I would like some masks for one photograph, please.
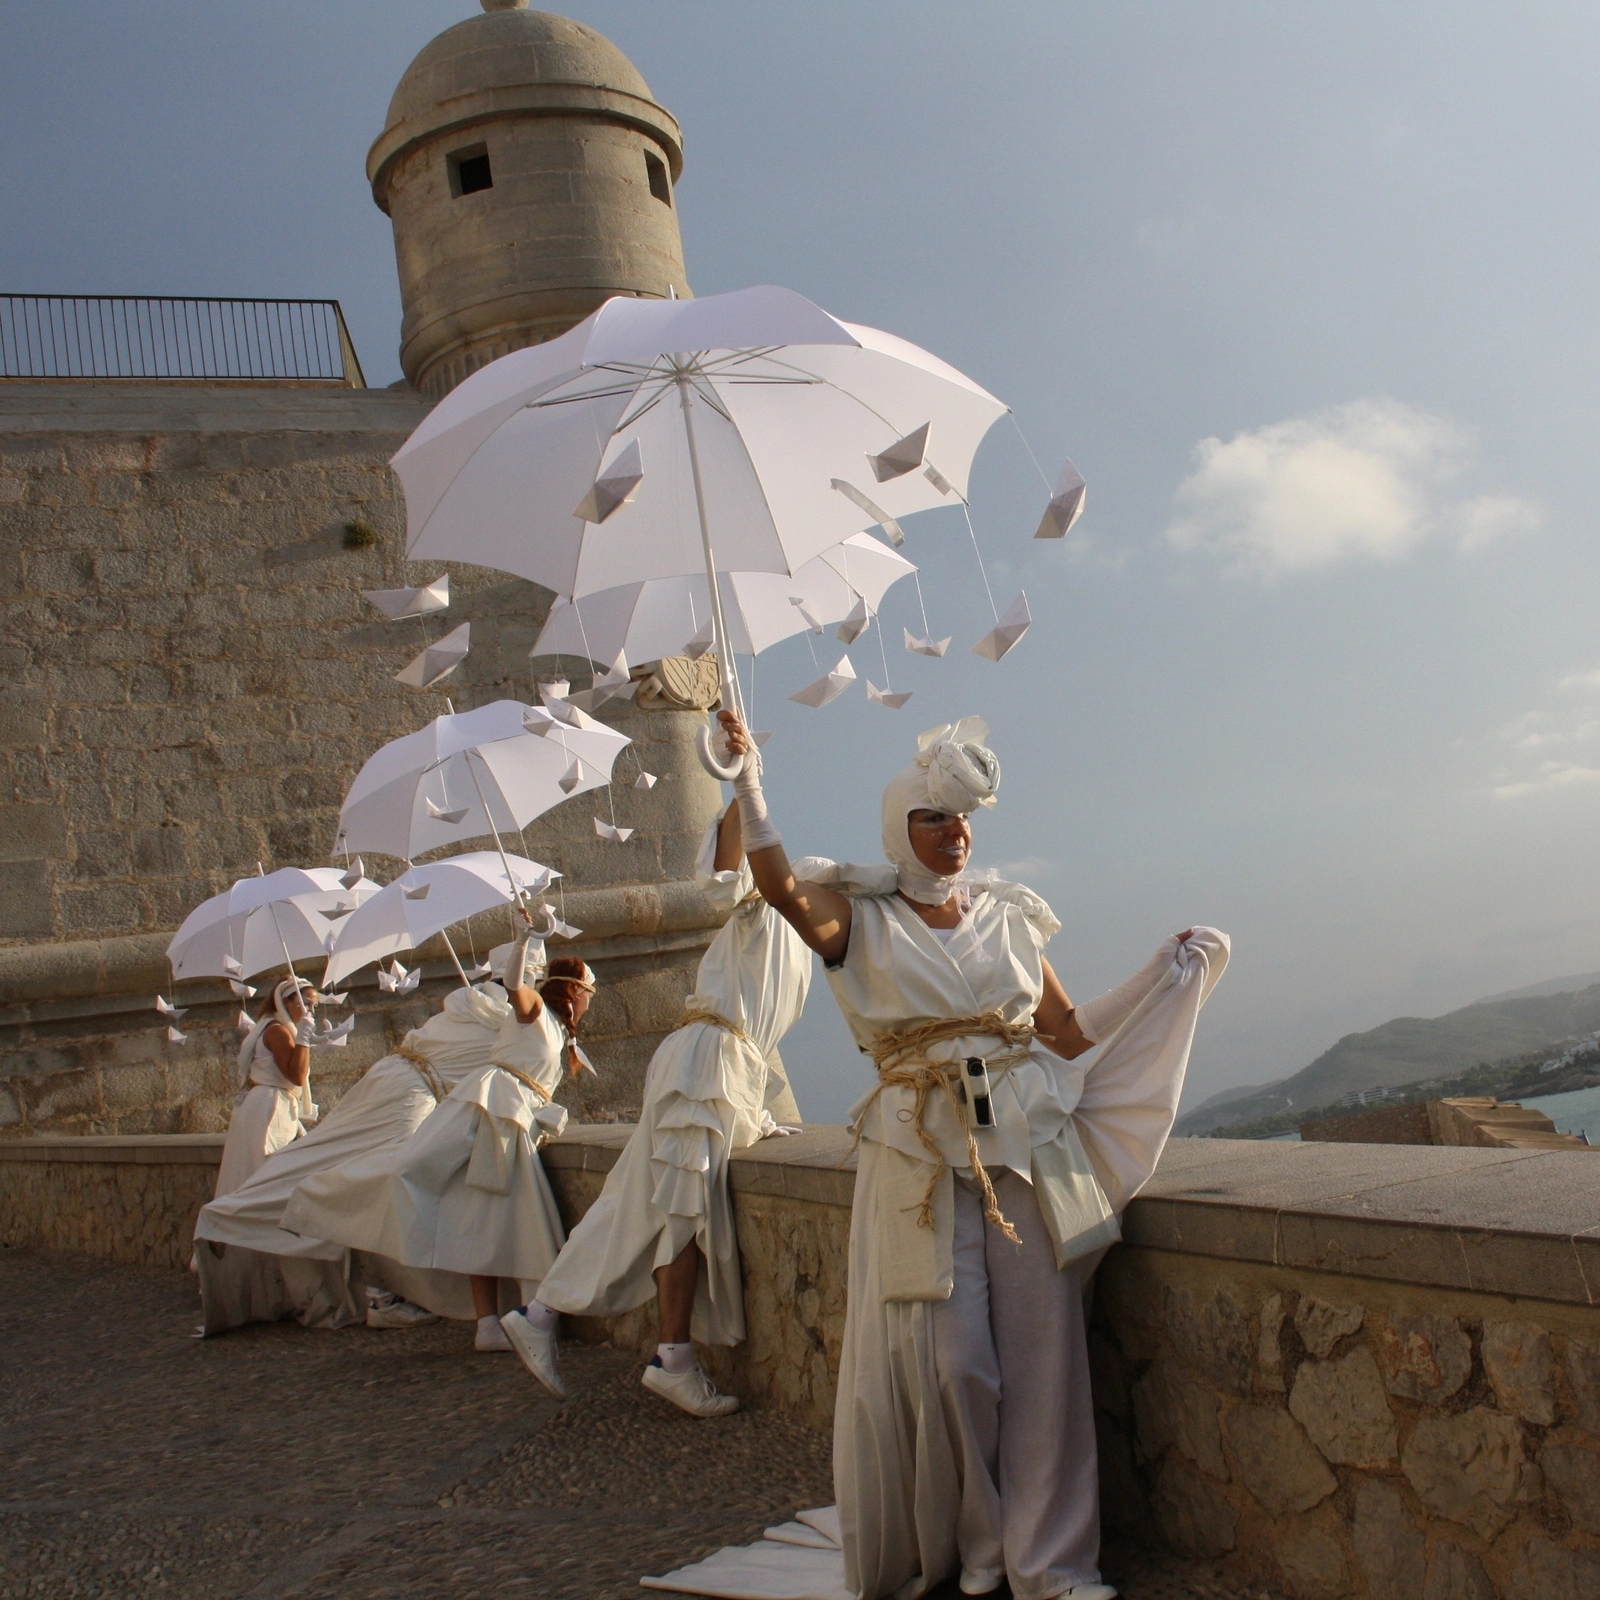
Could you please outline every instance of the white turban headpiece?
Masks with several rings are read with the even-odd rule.
[[[943,904],[951,895],[960,875],[943,876],[933,872],[917,859],[910,845],[907,822],[910,811],[923,809],[964,816],[978,807],[994,807],[1001,774],[999,760],[983,742],[990,735],[987,723],[979,717],[967,717],[954,724],[946,724],[920,734],[918,752],[911,765],[892,778],[884,791],[882,811],[883,848],[888,859],[897,869],[899,890],[907,897],[929,905]]]

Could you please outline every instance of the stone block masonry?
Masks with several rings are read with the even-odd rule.
[[[388,461],[429,408],[415,393],[265,385],[0,383],[0,1132],[191,1133],[224,1127],[231,1098],[232,1004],[202,992],[190,1045],[169,1044],[150,1004],[167,983],[160,950],[195,904],[263,865],[328,863],[342,795],[362,763],[379,745],[446,709],[533,691],[528,653],[552,599],[543,589],[481,568],[404,561],[403,506]],[[615,720],[636,742],[619,760],[616,820],[636,833],[622,846],[597,839],[592,816],[612,817],[605,796],[577,796],[506,844],[565,873],[571,887],[685,885],[717,792],[692,759],[693,713],[626,710]],[[603,966],[593,1034],[603,1081],[575,1092],[575,1109],[593,1120],[631,1111],[653,1046],[675,1020],[716,920],[699,900],[666,929],[611,915],[609,933],[587,932],[577,951]],[[417,999],[393,1005],[364,996],[356,1044],[343,1059],[322,1061],[327,1104],[421,1013]],[[438,692],[414,693],[392,679],[423,641],[464,620],[473,623],[472,654]],[[447,619],[389,624],[361,598],[360,590],[430,581],[444,566],[452,581]],[[359,519],[379,532],[376,545],[347,550],[344,527]],[[648,793],[627,786],[642,767],[664,778]],[[427,999],[448,987],[442,966]]]

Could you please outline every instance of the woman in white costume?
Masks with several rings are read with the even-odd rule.
[[[314,1129],[268,1158],[246,1183],[202,1208],[197,1224],[194,1264],[201,1280],[205,1334],[210,1335],[250,1322],[295,1317],[307,1327],[339,1328],[361,1320],[359,1286],[351,1288],[351,1252],[342,1245],[289,1232],[280,1225],[296,1185],[312,1175],[402,1143],[467,1074],[485,1067],[512,1008],[503,988],[490,982],[449,992],[440,1011],[406,1035],[398,1049],[380,1058]],[[389,1289],[369,1288],[366,1322],[376,1328],[401,1327],[436,1320],[433,1314],[393,1295]],[[447,1288],[439,1283],[430,1298]]]
[[[464,1075],[411,1135],[400,1144],[311,1176],[299,1183],[284,1215],[285,1228],[387,1258],[403,1267],[469,1276],[477,1328],[475,1347],[483,1352],[512,1349],[499,1323],[499,1307],[526,1299],[546,1274],[565,1237],[556,1204],[537,1152],[543,1138],[564,1128],[568,1113],[552,1101],[565,1076],[591,1070],[574,1039],[595,987],[594,973],[579,959],[558,957],[536,989],[528,982],[530,955],[539,958],[538,944],[527,937],[494,953],[510,1005],[485,1065]],[[426,1286],[418,1286],[409,1296],[433,1310]]]
[[[887,868],[825,867],[798,881],[766,812],[756,762],[737,781],[746,847],[758,891],[824,959],[836,1000],[880,1081],[852,1113],[861,1145],[850,1242],[848,1305],[833,1444],[846,1591],[865,1600],[917,1597],[959,1571],[963,1594],[990,1594],[1008,1580],[1016,1600],[1110,1600],[1115,1591],[1099,1582],[1096,1456],[1083,1318],[1083,1289],[1127,1202],[1150,1174],[1172,1125],[1198,1008],[1227,961],[1227,937],[1202,927],[1167,940],[1134,980],[1075,1009],[1042,953],[1059,924],[1044,901],[1019,884],[966,878],[972,810],[993,805],[1000,771],[979,718],[923,734],[916,762],[889,782],[881,808]],[[749,748],[736,717],[721,714],[732,752]],[[1073,1061],[1102,1040],[1107,1045],[1089,1071]]]
[[[731,1347],[746,1337],[739,1257],[728,1184],[728,1157],[763,1138],[787,1131],[772,1114],[796,1115],[775,1047],[803,1010],[811,973],[811,953],[794,930],[757,897],[741,846],[737,803],[708,829],[697,865],[697,883],[714,906],[732,913],[702,958],[682,1022],[657,1048],[647,1072],[640,1121],[595,1202],[574,1230],[532,1303],[502,1320],[523,1363],[554,1395],[564,1397],[556,1360],[556,1313],[605,1317],[629,1312],[657,1295],[660,1344],[642,1379],[644,1386],[696,1416],[721,1416],[738,1408],[737,1398],[720,1394],[694,1359],[692,1340]]]
[[[238,1067],[243,1086],[231,1116],[215,1193],[224,1196],[243,1185],[271,1154],[300,1137],[306,1124],[316,1122],[318,1111],[309,1091],[310,1045],[314,1033],[309,1008],[317,998],[310,983],[291,977],[276,984],[260,1018],[239,1046]]]

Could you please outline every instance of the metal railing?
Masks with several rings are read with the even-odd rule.
[[[365,388],[365,381],[338,301],[111,296],[0,295],[0,379],[146,379],[315,381]]]

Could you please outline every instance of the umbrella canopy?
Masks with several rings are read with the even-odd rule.
[[[985,390],[924,350],[880,331],[840,321],[791,290],[761,287],[684,302],[615,298],[557,340],[511,353],[470,376],[440,402],[392,460],[405,489],[410,556],[470,561],[518,574],[574,599],[619,585],[706,572],[708,532],[716,570],[791,573],[874,520],[859,504],[862,491],[891,518],[952,502],[964,494],[975,448],[1006,407]]]
[[[380,889],[365,877],[348,886],[340,869],[285,868],[266,875],[242,879],[226,891],[206,900],[187,917],[166,950],[175,978],[220,977],[239,979],[291,962],[324,956],[341,920]]]
[[[518,832],[532,820],[571,795],[606,785],[616,756],[631,740],[571,707],[558,714],[512,700],[499,700],[471,711],[440,716],[415,733],[390,742],[371,756],[353,782],[340,813],[345,846],[411,859],[426,852],[488,834]]]
[[[810,626],[807,616],[824,625],[845,621],[860,600],[875,614],[889,585],[916,570],[914,565],[872,536],[861,532],[805,564],[793,577],[769,572],[719,572],[730,649],[736,653],[754,655]],[[558,600],[532,651],[534,655],[564,653],[606,663],[623,653],[629,661],[647,661],[678,654],[698,635],[703,636],[711,616],[709,587],[703,574],[621,586],[573,602]]]
[[[525,893],[538,894],[560,875],[524,857],[483,850],[416,866],[364,901],[339,929],[323,978],[331,986],[367,964],[415,948],[452,925],[474,915],[511,903],[515,896],[513,885]]]

